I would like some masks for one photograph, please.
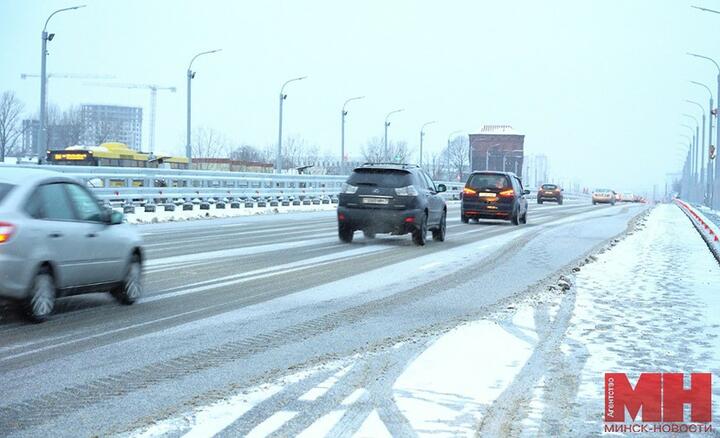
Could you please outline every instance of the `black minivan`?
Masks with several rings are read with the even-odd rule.
[[[375,163],[367,163],[355,169],[342,187],[337,211],[339,239],[347,243],[352,242],[354,231],[362,230],[366,238],[374,238],[376,233],[390,233],[396,235],[411,233],[416,245],[425,245],[427,232],[431,230],[433,239],[437,241],[445,241],[447,209],[446,204],[440,193],[447,191],[444,184],[436,184],[418,165]]]
[[[524,189],[520,180],[514,173],[508,172],[486,171],[477,171],[470,174],[462,194],[461,213],[461,219],[462,223],[468,223],[469,219],[500,219],[509,220],[515,225],[527,222],[527,211],[528,205],[525,195],[529,195],[530,191]]]

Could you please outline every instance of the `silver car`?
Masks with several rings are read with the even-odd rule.
[[[0,167],[0,297],[22,302],[29,319],[38,322],[44,321],[53,312],[56,298],[88,292],[110,292],[121,304],[133,304],[142,294],[142,266],[143,260],[142,241],[138,232],[123,221],[123,214],[103,207],[88,189],[73,179],[56,172],[29,168]]]

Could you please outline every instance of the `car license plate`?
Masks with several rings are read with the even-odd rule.
[[[496,196],[495,193],[481,192],[479,194],[478,192],[478,197],[487,198],[493,198]]]
[[[373,198],[365,197],[367,198],[362,198],[362,202],[366,204],[374,204],[385,205],[389,203],[389,200],[386,198]]]

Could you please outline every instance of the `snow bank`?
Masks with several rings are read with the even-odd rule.
[[[695,208],[691,205],[683,201],[675,199],[675,202],[688,217],[712,251],[716,258],[720,261],[720,226],[705,216],[700,210]]]

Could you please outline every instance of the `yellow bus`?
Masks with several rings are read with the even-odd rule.
[[[47,163],[55,165],[72,165],[95,166],[126,167],[189,169],[188,158],[162,155],[154,155],[130,149],[125,143],[108,142],[97,146],[71,146],[64,149],[47,151]]]

